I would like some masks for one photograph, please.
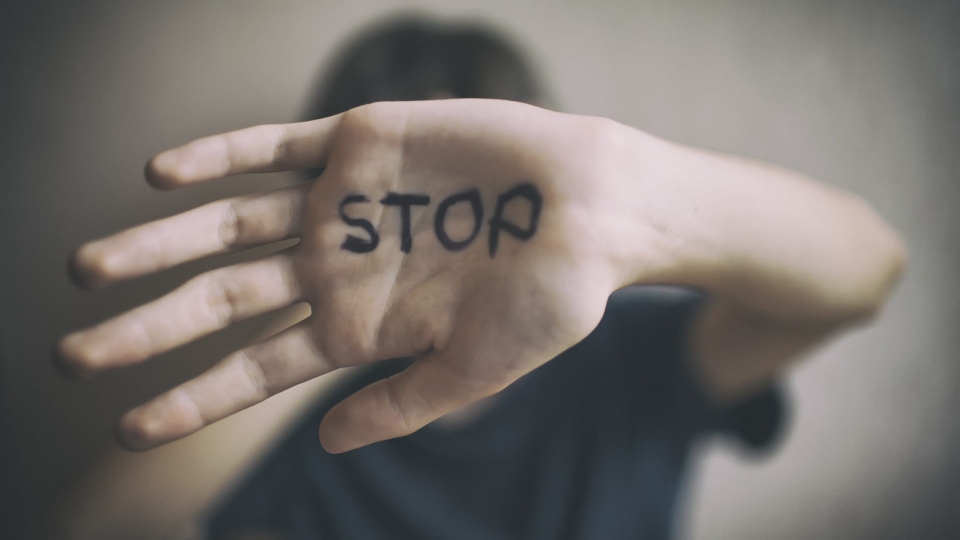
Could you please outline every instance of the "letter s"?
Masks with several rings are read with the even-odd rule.
[[[359,227],[365,230],[369,236],[369,240],[361,238],[348,234],[341,246],[342,249],[357,253],[367,253],[373,251],[377,246],[379,242],[379,235],[371,222],[365,219],[359,218],[352,218],[346,215],[345,208],[349,204],[365,202],[369,202],[367,196],[356,194],[346,196],[339,206],[339,214],[343,222],[350,226]]]

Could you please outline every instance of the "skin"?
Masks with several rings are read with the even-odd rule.
[[[319,426],[324,449],[336,453],[410,433],[439,417],[494,394],[587,336],[598,323],[610,293],[629,284],[674,284],[703,288],[711,298],[692,329],[691,349],[696,368],[718,403],[734,399],[773,378],[792,360],[836,331],[876,314],[903,269],[906,253],[896,234],[860,199],[786,170],[676,145],[605,119],[557,113],[522,104],[488,99],[373,104],[314,122],[258,127],[202,139],[155,156],[146,167],[147,180],[165,190],[234,174],[327,167],[316,181],[274,192],[220,201],[81,246],[71,261],[73,275],[84,286],[101,287],[205,256],[298,236],[299,244],[279,254],[200,275],[158,300],[60,340],[56,360],[68,372],[85,375],[139,362],[245,318],[299,302],[310,303],[311,316],[287,330],[227,357],[209,371],[127,413],[118,424],[120,444],[139,451],[178,439],[292,386],[341,368],[397,357],[418,357],[407,371],[364,388],[334,407]],[[444,249],[433,230],[436,207],[447,195],[478,188],[489,220],[498,196],[523,182],[534,184],[544,199],[536,235],[524,241],[502,233],[496,256],[489,255],[486,222],[476,240],[460,252]],[[345,196],[364,193],[372,203],[351,205],[349,213],[373,222],[381,239],[376,250],[360,254],[340,248],[347,235],[365,238],[364,231],[341,221],[338,207]],[[411,208],[412,249],[400,251],[400,210],[376,203],[389,192],[429,194],[431,205]],[[456,239],[468,238],[475,222],[467,204],[447,213],[446,230]],[[530,206],[520,201],[506,206],[504,216],[518,225],[530,220]]]

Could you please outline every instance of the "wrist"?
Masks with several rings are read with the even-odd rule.
[[[605,194],[605,209],[599,218],[615,270],[619,287],[638,284],[663,284],[707,287],[708,274],[704,269],[710,266],[707,254],[717,252],[716,231],[706,226],[703,218],[702,191],[696,179],[684,173],[682,148],[630,127],[614,122],[608,122],[601,137],[603,141],[602,159],[598,160],[602,169],[597,176]]]

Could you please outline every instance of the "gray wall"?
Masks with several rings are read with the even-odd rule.
[[[753,459],[720,441],[709,442],[691,483],[681,533],[690,538],[939,538],[957,534],[960,499],[960,366],[957,361],[958,293],[960,169],[960,10],[939,2],[853,2],[669,1],[519,2],[515,0],[435,0],[421,4],[429,13],[483,18],[506,30],[534,53],[564,110],[606,116],[674,140],[774,161],[863,194],[906,238],[913,256],[910,271],[877,323],[826,346],[790,375],[794,419],[782,448],[764,460]],[[323,60],[357,27],[401,7],[384,1],[328,0],[323,2],[37,3],[1,7],[0,136],[0,345],[0,396],[8,427],[1,432],[14,461],[5,463],[23,516],[49,508],[111,442],[112,423],[123,410],[207,367],[264,320],[258,320],[142,365],[80,384],[61,380],[49,365],[47,352],[56,336],[167,291],[194,272],[238,257],[196,264],[94,295],[73,289],[62,270],[69,251],[83,241],[222,196],[273,187],[290,180],[282,175],[225,181],[174,193],[151,192],[141,180],[141,166],[152,153],[198,136],[254,124],[298,119]]]

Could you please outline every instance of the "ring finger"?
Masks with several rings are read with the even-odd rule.
[[[58,344],[57,355],[61,365],[70,371],[82,373],[136,363],[228,326],[234,322],[297,302],[301,297],[289,251],[260,260],[236,265],[201,274],[165,296],[93,327],[65,336]]]

